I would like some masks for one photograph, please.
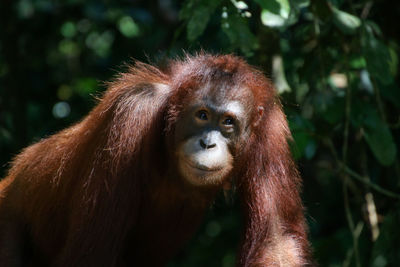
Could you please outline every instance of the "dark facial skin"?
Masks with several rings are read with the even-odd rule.
[[[214,88],[206,88],[198,92],[192,99],[195,99],[186,108],[176,126],[175,142],[178,144],[177,152],[178,162],[178,169],[185,180],[195,186],[214,185],[222,184],[229,175],[233,167],[234,158],[250,133],[249,125],[252,105],[248,104],[250,97],[238,97],[238,88],[235,94],[227,94],[225,90],[217,90]]]

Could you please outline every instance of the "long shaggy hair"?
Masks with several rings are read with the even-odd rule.
[[[187,103],[204,84],[214,84],[216,88],[225,88],[227,94],[234,94],[238,85],[247,89],[257,107],[251,116],[251,136],[234,163],[233,177],[240,196],[244,222],[244,231],[238,261],[239,266],[304,266],[311,263],[301,200],[299,196],[300,179],[286,142],[291,136],[280,102],[270,81],[258,70],[248,65],[243,59],[230,55],[211,55],[202,53],[195,56],[188,56],[183,60],[172,61],[164,72],[153,66],[138,62],[108,84],[108,88],[96,107],[80,122],[23,150],[14,160],[7,176],[0,184],[0,263],[22,262],[34,265],[46,264],[60,266],[112,266],[120,264],[120,255],[126,248],[128,239],[138,222],[145,221],[144,214],[153,219],[149,199],[156,199],[162,208],[180,206],[184,195],[190,199],[191,207],[168,219],[179,221],[185,233],[176,233],[177,240],[186,240],[194,230],[203,213],[215,194],[215,189],[189,188],[179,180],[168,142]],[[26,262],[19,258],[28,238],[31,242],[30,259]],[[171,256],[154,241],[153,254],[157,254],[160,260]],[[137,244],[135,239],[130,247],[140,249],[141,244]]]

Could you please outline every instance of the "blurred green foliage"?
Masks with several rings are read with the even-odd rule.
[[[400,261],[400,170],[399,157],[400,101],[398,60],[400,35],[398,20],[400,16],[400,3],[381,0],[256,0],[252,1],[222,0],[96,1],[2,0],[0,7],[0,176],[4,176],[11,160],[22,148],[79,120],[96,104],[95,98],[106,88],[101,83],[125,68],[120,67],[131,58],[162,63],[168,58],[203,49],[210,52],[239,54],[262,69],[274,82],[281,95],[294,137],[292,148],[304,180],[303,198],[306,206],[315,257],[321,266],[361,266],[382,267],[397,266]],[[240,233],[240,217],[234,199],[227,204],[222,196],[215,203],[208,215],[208,219],[190,243],[168,266],[233,266]]]

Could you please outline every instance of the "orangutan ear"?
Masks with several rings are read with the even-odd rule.
[[[261,121],[262,118],[264,113],[264,108],[262,106],[258,106],[256,112],[256,116],[255,114],[256,118],[255,121],[253,125],[256,126],[258,126]]]

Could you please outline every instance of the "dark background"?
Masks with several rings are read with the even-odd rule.
[[[400,119],[400,101],[398,61],[400,32],[400,3],[395,1],[343,0],[261,0],[247,1],[211,0],[165,1],[91,0],[1,0],[0,5],[0,177],[4,177],[11,160],[22,148],[78,121],[96,104],[95,97],[106,89],[101,82],[109,80],[128,63],[135,59],[162,64],[168,58],[174,58],[203,49],[215,53],[236,53],[261,69],[273,80],[282,98],[295,140],[292,148],[304,180],[303,198],[305,203],[315,257],[321,266],[400,266],[400,167],[398,154]],[[215,203],[208,215],[208,219],[187,247],[168,266],[234,266],[235,256],[240,228],[235,199],[227,201],[221,196]]]

